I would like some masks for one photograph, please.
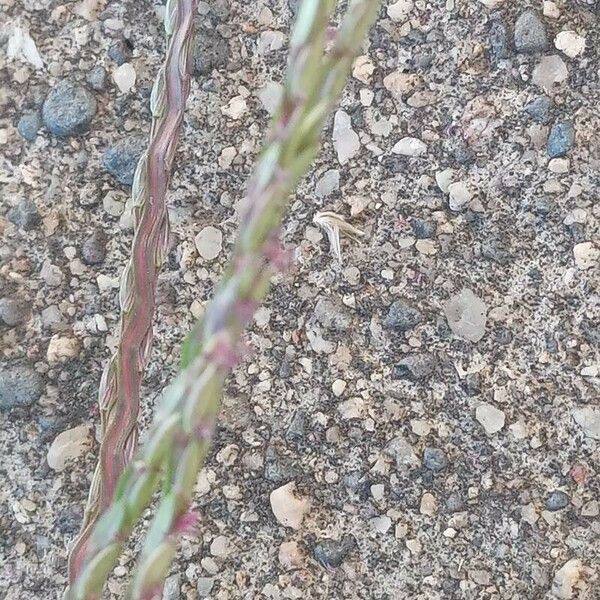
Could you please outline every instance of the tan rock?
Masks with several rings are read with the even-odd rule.
[[[571,600],[577,596],[576,588],[583,576],[583,563],[578,559],[571,559],[564,564],[556,573],[553,580],[551,593],[553,597],[559,600]]]
[[[79,341],[75,338],[63,336],[56,334],[51,339],[47,351],[47,359],[50,364],[56,364],[61,362],[65,362],[78,356],[80,351],[80,346]]]
[[[272,491],[270,497],[270,502],[272,511],[278,522],[283,525],[295,529],[299,529],[306,514],[310,507],[310,502],[307,498],[303,498],[296,495],[296,486],[294,482],[290,482]]]
[[[91,448],[92,442],[87,425],[81,425],[62,432],[55,438],[50,447],[47,454],[47,463],[53,470],[58,471],[64,470],[68,461],[75,459],[82,455]]]
[[[290,541],[282,543],[279,549],[278,558],[282,566],[286,569],[300,568],[304,566],[305,562],[305,555],[297,542]]]
[[[213,226],[207,226],[198,233],[195,239],[195,244],[200,256],[206,260],[213,260],[220,254],[222,247],[223,236],[221,231],[217,228]]]

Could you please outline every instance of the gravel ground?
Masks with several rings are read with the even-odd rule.
[[[201,539],[185,539],[164,598],[600,599],[600,387],[600,203],[600,5],[597,1],[401,0],[383,9],[335,117],[328,126],[319,160],[293,199],[284,237],[296,250],[294,269],[279,278],[247,339],[252,352],[230,380],[215,447],[197,485],[196,506],[202,514]],[[66,547],[77,530],[95,456],[96,392],[103,364],[111,352],[118,315],[116,285],[132,238],[127,196],[133,167],[149,128],[148,96],[164,51],[159,2],[2,0],[0,119],[0,455],[0,596],[9,600],[58,598],[65,583]],[[169,201],[173,234],[171,254],[161,276],[153,360],[145,381],[145,421],[158,394],[174,372],[181,340],[206,303],[231,251],[240,202],[283,74],[292,1],[200,2],[194,81]],[[312,220],[319,211],[333,211],[367,234],[357,242],[342,234],[342,265],[330,252],[326,231]],[[118,598],[135,551],[132,546],[111,581],[109,598]]]

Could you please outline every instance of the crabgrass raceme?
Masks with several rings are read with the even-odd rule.
[[[95,526],[82,558],[82,569],[68,593],[69,598],[79,600],[99,597],[105,581],[122,551],[124,543],[162,482],[162,495],[145,539],[127,597],[138,600],[159,597],[166,574],[175,555],[179,536],[195,527],[197,518],[189,509],[195,482],[212,440],[225,379],[238,360],[242,334],[259,304],[268,292],[272,275],[285,264],[286,256],[278,237],[281,222],[291,192],[308,169],[318,151],[320,135],[327,117],[338,100],[354,58],[378,9],[379,0],[351,0],[338,28],[332,31],[329,26],[336,0],[303,0],[291,37],[288,71],[281,100],[249,186],[232,259],[201,322],[196,325],[185,342],[180,373],[163,393],[145,443],[124,471],[111,503]]]
[[[148,362],[151,347],[156,285],[160,267],[167,252],[169,231],[166,201],[168,183],[180,128],[183,119],[190,81],[191,46],[196,0],[169,0],[166,7],[165,28],[167,39],[166,60],[156,79],[151,98],[151,111],[153,119],[148,150],[138,163],[132,189],[134,228],[135,232],[130,259],[122,274],[119,297],[121,311],[120,334],[116,351],[107,364],[100,384],[99,397],[101,420],[101,433],[100,456],[92,481],[81,529],[70,550],[69,561],[69,577],[72,582],[80,573],[89,537],[99,515],[111,502],[120,476],[132,457],[137,445],[137,421],[143,372]]]

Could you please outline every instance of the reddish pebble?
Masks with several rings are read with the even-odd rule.
[[[579,485],[583,484],[585,482],[587,474],[584,466],[580,464],[576,463],[572,467],[570,471],[570,475],[573,480]]]

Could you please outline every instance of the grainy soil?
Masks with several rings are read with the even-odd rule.
[[[385,4],[342,99],[340,110],[328,123],[318,161],[293,198],[284,228],[285,242],[295,249],[294,267],[279,278],[247,337],[250,353],[230,379],[214,448],[198,484],[194,507],[202,514],[200,537],[183,540],[164,598],[500,599],[600,599],[600,234],[600,5],[597,1],[406,0]],[[161,2],[127,0],[0,0],[0,362],[0,598],[59,599],[66,581],[66,548],[78,529],[97,449],[97,389],[102,368],[114,346],[118,314],[117,285],[131,242],[127,178],[139,140],[122,143],[107,161],[105,151],[129,136],[150,132],[149,93],[164,52]],[[284,72],[292,2],[277,0],[246,2],[216,0],[199,4],[195,72],[169,197],[173,244],[160,278],[152,360],[145,379],[143,418],[147,424],[154,401],[175,372],[182,339],[202,310],[231,254],[241,200]],[[48,93],[63,79],[85,86],[92,116],[72,137],[58,137],[40,118]],[[367,235],[357,241],[342,236],[342,264],[330,252],[326,234],[312,219],[321,210],[335,211]],[[281,525],[272,511],[271,492],[289,483],[306,507],[296,529]],[[214,260],[201,258],[196,235],[211,224],[223,233]],[[105,597],[119,598],[136,554],[133,543],[111,581]],[[50,448],[58,435],[75,427],[74,461]],[[38,52],[14,50],[27,31]]]

